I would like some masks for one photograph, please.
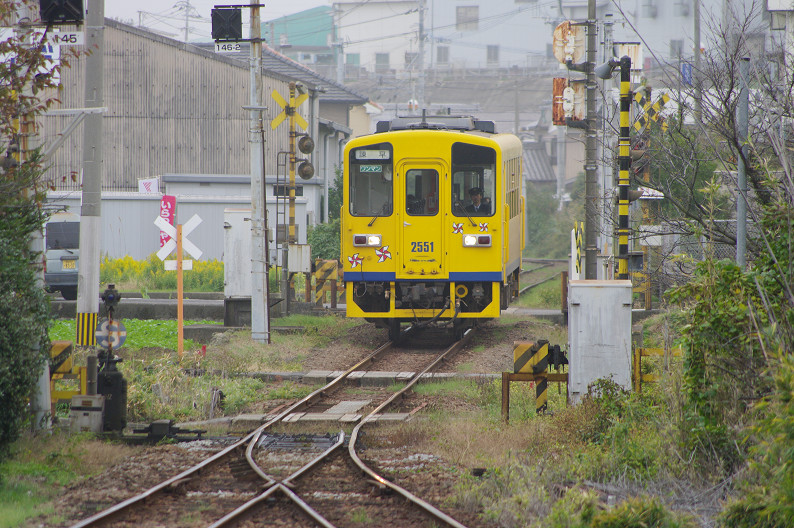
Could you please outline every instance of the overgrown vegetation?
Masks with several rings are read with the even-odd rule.
[[[17,31],[7,33],[0,45],[0,104],[0,248],[0,362],[0,445],[0,461],[6,458],[10,444],[18,437],[21,428],[28,419],[28,402],[47,357],[48,344],[46,332],[49,314],[49,306],[38,276],[42,270],[41,248],[32,245],[34,240],[41,241],[41,228],[48,215],[42,208],[47,184],[43,180],[43,159],[28,141],[37,116],[46,111],[56,100],[57,77],[60,67],[48,66],[43,50],[45,37],[33,37],[29,27],[17,26]],[[16,26],[18,1],[0,0],[0,25],[5,28]],[[75,53],[64,51],[60,60],[61,66],[66,66]]]

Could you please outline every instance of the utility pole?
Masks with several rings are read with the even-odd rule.
[[[702,94],[699,80],[701,65],[701,50],[700,21],[700,0],[694,0],[694,63],[694,69],[692,81],[695,89],[695,100],[694,119],[697,124],[701,123],[702,119]]]
[[[596,107],[596,95],[597,83],[595,79],[594,69],[596,56],[596,0],[588,0],[588,9],[586,49],[586,118],[585,169],[585,280],[593,280],[597,278],[597,242],[598,220],[597,204],[598,198],[597,165],[596,152],[597,148]]]
[[[249,135],[252,213],[251,223],[252,251],[252,294],[251,303],[252,325],[252,339],[259,343],[270,343],[268,292],[268,257],[266,250],[267,222],[263,149],[264,141],[262,118],[262,98],[263,88],[261,68],[262,58],[262,47],[260,13],[260,6],[257,0],[250,0],[250,41],[250,118]]]
[[[417,98],[418,106],[419,110],[425,108],[425,82],[424,59],[424,40],[425,42],[424,24],[425,0],[420,0],[419,5],[419,21],[418,44],[418,55],[417,59],[418,75]]]
[[[80,226],[80,249],[78,279],[77,322],[77,344],[83,346],[96,346],[95,328],[97,324],[99,299],[99,271],[101,236],[101,212],[103,157],[103,115],[99,112],[91,112],[86,115],[84,123],[83,148],[82,200]],[[88,0],[85,23],[86,39],[86,48],[92,52],[86,58],[84,103],[85,109],[104,107],[103,77],[104,73],[104,0]]]
[[[747,184],[745,159],[748,154],[748,121],[749,99],[749,69],[750,57],[743,57],[740,62],[740,92],[737,113],[738,137],[741,150],[738,160],[737,225],[736,260],[738,265],[743,269],[746,264],[746,234],[747,212]]]

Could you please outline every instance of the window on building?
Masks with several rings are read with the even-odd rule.
[[[437,46],[436,51],[437,49],[437,63],[442,64],[449,64],[449,46]]]
[[[479,12],[479,6],[458,6],[456,9],[456,31],[474,31],[478,30]]]
[[[376,72],[384,72],[389,70],[389,53],[375,53],[375,60]]]
[[[289,186],[287,185],[278,184],[273,186],[273,196],[289,196]],[[295,190],[295,197],[303,197],[303,186],[299,185],[296,185]]]
[[[358,66],[360,65],[360,54],[358,53],[347,53],[345,62],[349,65]]]
[[[681,57],[683,53],[683,49],[684,41],[679,39],[675,40],[670,40],[670,58],[675,59]]]
[[[487,63],[490,65],[498,65],[499,61],[499,45],[487,45]]]

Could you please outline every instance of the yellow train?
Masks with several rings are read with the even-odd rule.
[[[341,214],[341,247],[347,317],[364,318],[389,329],[390,338],[397,338],[401,323],[451,322],[458,336],[478,319],[496,318],[516,298],[524,236],[524,205],[521,174],[522,144],[513,134],[495,134],[493,122],[455,116],[413,118],[398,118],[378,123],[377,133],[352,139],[345,147],[343,204]]]

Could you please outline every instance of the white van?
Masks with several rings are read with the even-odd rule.
[[[77,300],[79,253],[80,216],[73,213],[62,212],[53,214],[45,225],[44,231],[45,245],[45,271],[44,275],[45,287],[48,291],[59,291],[65,300]]]

